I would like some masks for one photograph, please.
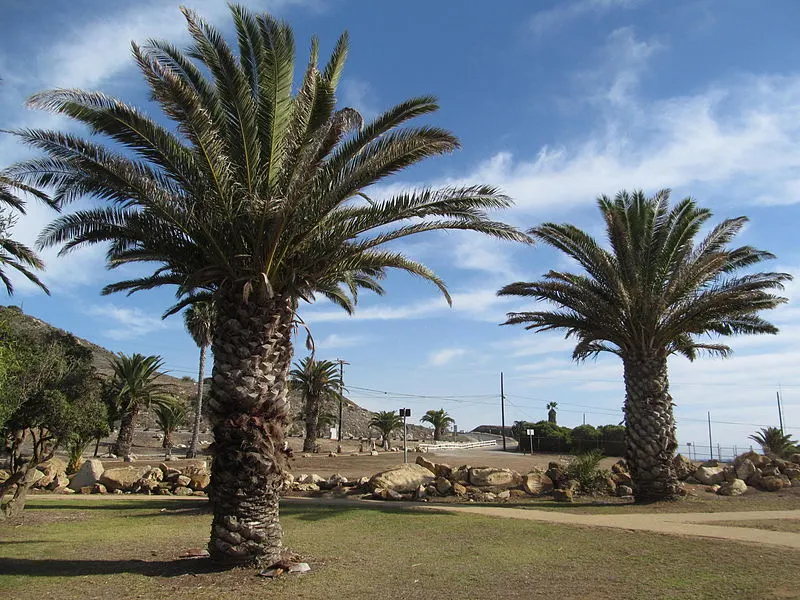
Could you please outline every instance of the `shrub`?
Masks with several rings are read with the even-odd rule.
[[[599,464],[603,457],[603,453],[597,449],[579,454],[573,457],[566,470],[567,476],[579,482],[581,489],[584,493],[595,494],[607,491],[608,486],[606,480],[610,475],[609,471],[599,468]]]

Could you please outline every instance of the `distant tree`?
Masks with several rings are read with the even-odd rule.
[[[121,418],[120,428],[113,453],[121,457],[128,456],[131,451],[135,420],[141,409],[163,402],[169,397],[167,387],[157,381],[164,361],[158,356],[145,356],[137,353],[129,356],[121,353],[110,360],[113,372],[112,385],[112,394]]]
[[[302,412],[305,419],[306,432],[303,447],[303,452],[309,452],[314,449],[319,429],[319,418],[322,405],[325,400],[333,399],[337,400],[341,398],[340,393],[342,382],[339,369],[336,362],[328,360],[317,360],[310,356],[304,358],[295,364],[295,368],[290,371],[289,378],[292,388],[300,393],[303,399],[303,408]]]
[[[385,449],[390,449],[390,443],[389,438],[394,430],[403,426],[403,420],[395,411],[380,411],[374,415],[370,421],[369,426],[378,429],[383,436]]]
[[[557,406],[557,402],[550,402],[545,406],[548,410],[548,421],[553,424],[557,424],[557,411],[556,413]]]
[[[162,446],[166,451],[167,458],[172,455],[173,442],[172,435],[177,429],[185,424],[187,415],[187,408],[185,403],[174,397],[168,397],[154,406],[154,414],[159,427],[164,435]]]
[[[600,441],[600,432],[593,425],[584,424],[573,428],[570,433],[571,443],[571,451],[575,454],[597,449]]]
[[[764,454],[773,455],[784,458],[796,451],[795,442],[790,434],[784,434],[782,430],[776,427],[763,428],[754,434],[747,437],[761,445]]]
[[[0,388],[0,405],[11,407],[11,414],[6,418],[2,431],[5,448],[10,457],[9,466],[10,476],[0,487],[0,500],[13,488],[13,497],[0,508],[0,518],[15,516],[23,510],[27,493],[33,483],[33,474],[38,465],[54,456],[56,450],[66,445],[71,438],[91,436],[105,423],[106,417],[100,395],[101,388],[100,379],[92,366],[92,352],[71,335],[21,330],[11,331],[2,331],[3,343],[13,342],[18,364],[8,375]]]
[[[452,419],[443,408],[439,410],[430,410],[419,420],[422,422],[426,422],[430,424],[434,427],[434,441],[440,441],[448,426],[456,422]]]
[[[206,354],[208,347],[212,344],[215,321],[214,307],[212,302],[200,301],[188,307],[184,313],[185,327],[200,350],[196,400],[195,405],[195,414],[191,441],[186,456],[193,459],[197,454],[197,448],[202,415]]]
[[[530,235],[564,253],[582,267],[580,272],[549,271],[540,281],[510,283],[497,294],[519,296],[541,303],[534,310],[509,314],[506,324],[519,324],[534,332],[560,330],[576,340],[572,358],[579,362],[605,351],[617,355],[623,363],[625,391],[626,458],[633,481],[634,496],[638,502],[679,498],[680,487],[672,462],[678,444],[667,370],[669,355],[680,354],[692,361],[702,352],[725,357],[732,352],[728,345],[705,339],[708,335],[775,334],[779,330],[759,315],[787,301],[776,293],[791,277],[788,273],[754,272],[751,268],[775,256],[750,246],[731,247],[731,243],[747,222],[747,217],[730,218],[708,229],[704,239],[698,236],[713,214],[688,197],[670,207],[669,190],[663,190],[648,198],[642,191],[620,192],[612,199],[602,195],[597,201],[608,236],[605,245],[572,224],[543,223],[529,231]]]

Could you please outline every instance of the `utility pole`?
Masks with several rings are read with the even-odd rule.
[[[503,446],[503,451],[506,451],[505,423],[504,410],[504,383],[503,372],[501,372],[500,377],[501,406],[501,431]]]
[[[777,399],[777,403],[779,420],[781,434],[785,433],[784,432],[784,427],[782,413],[781,399],[780,390],[776,392]]]
[[[338,358],[336,362],[339,364],[340,375],[339,388],[339,403],[338,426],[337,439],[341,442],[343,438],[343,365],[351,363]]]
[[[708,413],[708,425],[709,441],[709,445],[710,459],[713,460],[713,449],[712,432],[711,423],[710,410]]]

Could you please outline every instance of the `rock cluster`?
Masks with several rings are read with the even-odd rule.
[[[722,495],[734,496],[744,494],[749,486],[763,491],[774,492],[786,488],[796,486],[800,487],[800,454],[794,454],[787,460],[772,456],[761,455],[751,450],[735,458],[732,464],[725,464],[713,459],[697,465],[678,454],[673,461],[673,465],[679,478],[684,481],[706,485],[708,491]]]

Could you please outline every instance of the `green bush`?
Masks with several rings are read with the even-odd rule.
[[[572,443],[571,448],[574,453],[579,454],[597,449],[600,444],[600,432],[594,426],[585,424],[576,427],[571,430],[571,435]]]
[[[595,449],[590,451],[579,454],[573,457],[566,470],[567,476],[571,479],[578,480],[582,492],[590,494],[594,494],[606,492],[608,488],[606,479],[610,476],[610,472],[599,468],[599,464],[604,455],[601,451]]]

